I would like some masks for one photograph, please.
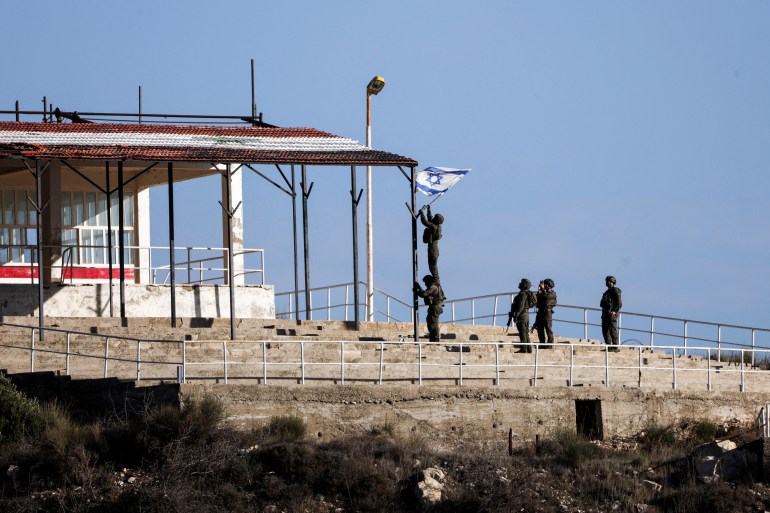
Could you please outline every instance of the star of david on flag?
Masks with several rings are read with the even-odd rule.
[[[443,167],[428,167],[423,170],[418,172],[416,176],[416,188],[426,195],[431,196],[444,193],[468,173],[471,169],[458,169]]]

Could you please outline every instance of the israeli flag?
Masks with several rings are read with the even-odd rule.
[[[416,174],[416,188],[426,195],[431,196],[444,193],[468,173],[471,169],[458,169],[443,167],[428,167]]]

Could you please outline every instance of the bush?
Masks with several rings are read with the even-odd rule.
[[[295,415],[287,415],[285,416],[275,416],[271,418],[267,425],[257,429],[257,434],[266,439],[267,442],[294,442],[302,439],[305,435],[307,430],[307,426],[302,418]]]
[[[34,436],[41,432],[45,425],[45,416],[43,410],[37,401],[26,396],[17,390],[13,384],[6,376],[0,375],[0,446],[20,440],[27,436]]]
[[[669,426],[663,426],[655,424],[649,424],[641,434],[640,441],[650,447],[669,447],[674,446],[677,442],[673,428]]]
[[[564,429],[556,432],[554,435],[554,439],[560,447],[564,459],[566,463],[572,466],[577,466],[584,461],[595,457],[600,450],[585,437],[573,431]]]

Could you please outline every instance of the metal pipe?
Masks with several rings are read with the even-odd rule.
[[[358,257],[358,242],[357,219],[356,176],[356,167],[351,165],[351,201],[352,223],[353,255],[353,279],[354,285],[353,289],[354,303],[354,322],[356,331],[360,330],[359,307],[359,294]],[[368,310],[371,308],[369,290],[370,284],[367,282],[367,300],[368,320],[373,321],[373,310]],[[367,230],[369,225],[369,220],[367,223]]]
[[[411,173],[410,183],[411,189],[411,210],[412,250],[412,266],[413,284],[417,282],[418,271],[417,248],[417,218],[415,217],[416,209],[416,179],[415,166],[410,167]],[[415,342],[419,342],[418,334],[419,330],[419,304],[416,290],[413,290],[413,333]]]
[[[109,291],[108,297],[109,305],[110,317],[114,316],[113,305],[113,246],[111,226],[111,199],[110,176],[110,165],[109,161],[105,161],[105,172],[106,190],[105,190],[107,206],[107,235],[108,257],[108,265],[109,275],[108,279]]]
[[[295,176],[295,166],[291,165],[291,180],[292,202],[293,249],[294,267],[294,285],[295,311],[293,315],[295,320],[299,320],[299,307],[298,284],[299,280],[298,275],[298,253],[297,230],[297,210],[296,199]]]
[[[232,185],[231,181],[232,177],[231,164],[227,163],[226,167],[227,181],[226,179],[227,223],[228,249],[228,280],[229,290],[230,312],[230,334],[231,340],[235,340],[236,336],[235,319],[235,304],[234,273],[233,264],[234,266],[233,250],[232,217],[234,213],[232,207]]]
[[[308,211],[308,205],[307,201],[309,192],[308,193],[306,170],[306,166],[302,164],[301,169],[302,178],[301,180],[302,198],[303,220],[303,244],[304,252],[305,304],[305,320],[311,320],[310,297],[309,246]]]
[[[142,124],[142,87],[143,86],[139,85],[138,90],[138,124]]]
[[[42,231],[42,175],[43,169],[40,160],[36,159],[35,162],[36,170],[35,174],[36,182],[36,203],[35,207],[36,211],[37,248],[38,278],[38,319],[40,331],[40,341],[45,340],[44,321],[44,301],[43,272],[42,263],[43,259],[42,248],[42,240],[43,236]]]
[[[173,166],[173,162],[168,162],[167,172],[168,174],[168,211],[169,233],[169,259],[170,281],[171,288],[170,292],[171,324],[172,328],[177,326],[176,317],[176,284],[175,261],[175,240],[174,201],[174,187]]]
[[[120,315],[121,319],[126,319],[125,296],[125,257],[124,208],[124,193],[123,184],[124,180],[123,171],[123,162],[118,160],[118,175],[119,225],[119,266],[120,274],[119,278],[120,286]]]

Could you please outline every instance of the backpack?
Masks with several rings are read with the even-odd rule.
[[[528,292],[526,298],[526,309],[530,309],[536,306],[537,300],[536,295],[535,293],[531,291],[526,291]]]

